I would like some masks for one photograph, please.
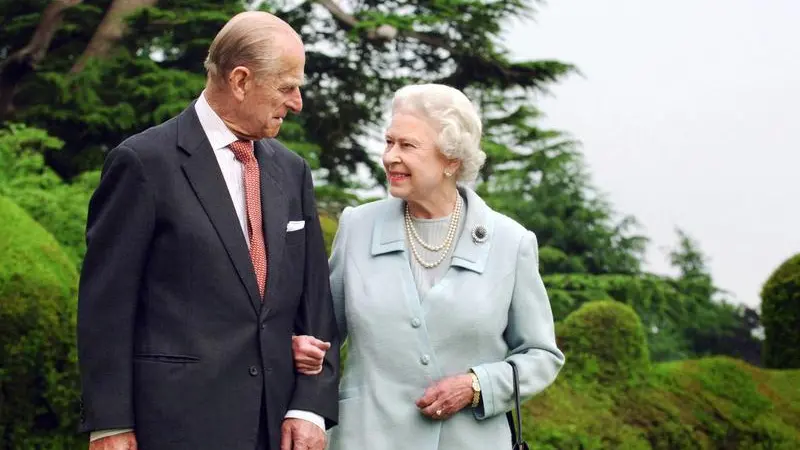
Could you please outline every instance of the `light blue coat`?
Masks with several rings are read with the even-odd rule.
[[[522,397],[527,398],[543,390],[554,381],[565,359],[556,345],[551,307],[538,269],[538,250],[536,236],[511,219],[490,209],[475,192],[461,187],[467,203],[464,230],[454,250],[450,269],[424,298],[419,298],[409,262],[404,233],[403,201],[393,198],[343,210],[330,261],[332,294],[342,338],[349,337],[348,355],[339,395],[339,424],[330,431],[329,450],[499,450],[510,448],[510,431],[504,414],[513,407],[512,369],[504,360],[514,360],[519,369]],[[466,373],[471,368],[477,373],[482,391],[482,407],[474,409],[468,407],[445,421],[432,420],[422,415],[414,403],[433,382],[447,376]],[[488,239],[480,244],[473,241],[472,230],[482,224],[488,231]]]

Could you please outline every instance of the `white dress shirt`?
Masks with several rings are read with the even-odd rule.
[[[228,146],[238,139],[209,105],[205,97],[205,91],[202,92],[195,104],[195,109],[202,128],[213,150],[220,167],[224,179],[232,199],[242,231],[248,246],[250,246],[247,219],[244,185],[243,164],[236,159],[234,154]],[[311,412],[299,410],[289,410],[284,418],[296,418],[306,420],[315,424],[325,431],[325,420],[320,416]],[[90,434],[91,441],[133,430],[129,429],[98,430]]]

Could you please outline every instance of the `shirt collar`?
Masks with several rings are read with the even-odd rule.
[[[239,140],[229,129],[218,115],[211,107],[206,99],[204,90],[199,97],[195,104],[195,109],[202,128],[213,150],[217,150],[228,147],[232,143]]]

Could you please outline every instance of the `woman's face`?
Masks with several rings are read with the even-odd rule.
[[[458,162],[448,161],[436,146],[437,132],[428,122],[409,112],[397,112],[393,117],[385,136],[386,144],[383,156],[383,162],[390,188],[390,194],[398,198],[415,201],[428,199],[432,193],[443,188],[446,183],[451,182],[444,174],[446,168],[454,175]]]

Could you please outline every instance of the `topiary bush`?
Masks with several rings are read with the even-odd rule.
[[[585,303],[579,309],[572,313],[559,325],[557,333],[560,347],[566,355],[566,374],[600,382],[606,384],[619,383],[641,379],[649,371],[650,365],[649,354],[645,332],[639,317],[631,307],[616,301],[604,300]]]
[[[800,368],[800,253],[781,264],[764,284],[761,294],[762,303],[761,307],[762,311],[761,320],[764,327],[765,337],[763,348],[763,362],[766,367],[783,369],[794,368]]]
[[[56,238],[64,252],[72,259],[74,267],[79,268],[85,253],[85,229],[89,199],[99,181],[100,174],[97,170],[81,174],[67,183],[45,164],[43,153],[57,151],[64,144],[59,140],[48,135],[45,130],[18,125],[0,129],[0,194],[18,205]]]
[[[23,210],[5,197],[0,196],[0,449],[72,449],[80,447],[86,438],[77,434],[78,397],[77,356],[75,342],[77,275],[74,265],[52,236]]]

